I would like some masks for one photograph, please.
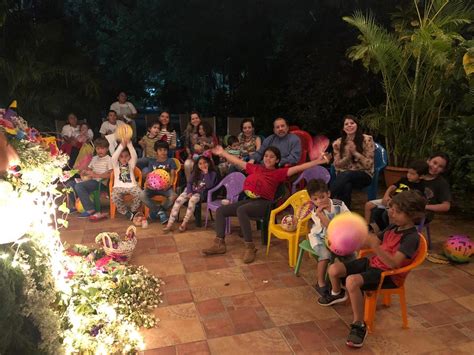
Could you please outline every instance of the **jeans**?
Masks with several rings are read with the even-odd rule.
[[[264,217],[268,208],[272,202],[264,199],[246,199],[227,205],[222,206],[217,210],[216,217],[216,235],[220,238],[225,238],[226,217],[234,216],[238,217],[240,227],[245,241],[248,242],[252,242],[251,221],[250,217]]]
[[[90,194],[99,188],[100,182],[96,180],[92,179],[91,180],[83,181],[75,184],[74,189],[76,193],[82,204],[85,211],[94,211],[95,207],[93,202],[90,198]]]
[[[142,171],[142,175],[146,175],[149,172],[148,165],[151,158],[147,157],[142,157],[137,160],[137,162],[136,166]]]
[[[155,212],[162,210],[166,210],[170,208],[174,202],[177,196],[177,195],[171,187],[167,190],[153,190],[145,188],[140,195],[140,200],[150,209],[150,213],[151,212],[157,213]],[[151,198],[155,196],[163,196],[167,199],[160,205]]]
[[[345,171],[337,174],[336,179],[332,182],[331,187],[331,197],[341,200],[345,203],[348,208],[352,207],[351,206],[351,196],[353,188],[361,189],[370,185],[372,180],[371,176],[366,173],[362,171]]]

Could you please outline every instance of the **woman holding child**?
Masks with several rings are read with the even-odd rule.
[[[343,200],[349,209],[351,205],[351,200],[352,188],[363,188],[370,185],[374,172],[374,142],[372,136],[363,134],[359,126],[358,120],[353,115],[346,115],[344,118],[343,129],[340,138],[333,143],[334,165],[337,174],[335,180],[331,186],[331,193],[332,197]]]
[[[262,217],[273,199],[276,191],[279,184],[283,182],[290,176],[300,172],[316,165],[324,164],[329,162],[329,158],[324,155],[319,159],[299,165],[291,167],[277,168],[279,162],[281,157],[280,151],[275,147],[271,146],[264,151],[263,161],[262,165],[245,162],[225,151],[220,145],[212,149],[213,154],[223,157],[229,162],[235,165],[246,172],[247,176],[244,183],[244,190],[250,198],[220,207],[217,211],[216,218],[216,237],[213,244],[210,248],[202,250],[203,255],[209,255],[222,254],[226,253],[225,236],[225,218],[232,216],[237,216],[239,220],[240,225],[244,239],[246,248],[243,260],[246,264],[254,261],[257,250],[252,240],[250,218]]]
[[[254,124],[253,120],[249,118],[242,120],[240,127],[241,132],[238,136],[238,141],[239,139],[241,152],[243,158],[246,158],[253,153],[260,149],[261,143],[261,138],[255,135],[255,131]]]

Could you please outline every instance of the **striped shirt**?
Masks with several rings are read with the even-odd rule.
[[[164,128],[160,130],[160,131],[158,134],[158,140],[162,140],[163,137],[166,136],[166,141],[168,142],[170,150],[171,149],[176,149],[177,141],[177,135],[175,130],[174,130],[171,132]]]
[[[94,173],[98,174],[102,174],[112,169],[112,165],[111,156],[107,155],[103,157],[95,156],[93,157],[88,167],[93,170]],[[99,178],[94,179],[98,181],[102,180]]]

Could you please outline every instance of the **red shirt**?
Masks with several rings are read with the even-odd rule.
[[[283,182],[287,179],[288,167],[276,169],[268,169],[261,165],[247,163],[245,171],[248,175],[244,182],[243,190],[248,190],[260,197],[267,200],[273,200],[275,194],[279,184]]]
[[[406,266],[410,264],[416,256],[418,252],[419,242],[419,236],[415,227],[399,231],[397,226],[391,225],[378,235],[382,239],[381,248],[382,249],[389,254],[394,255],[398,250],[406,256],[406,258],[398,268]],[[370,265],[371,267],[383,270],[391,270],[392,268],[384,263],[378,256],[373,256],[370,260]],[[404,278],[406,277],[407,273],[392,275],[391,277],[392,281],[399,287],[402,283]]]

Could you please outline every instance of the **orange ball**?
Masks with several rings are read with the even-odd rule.
[[[359,250],[367,236],[368,232],[368,227],[364,219],[356,213],[346,212],[336,216],[331,220],[327,229],[326,243],[329,249],[336,255],[345,256],[351,254],[357,250]]]
[[[133,135],[133,130],[131,126],[127,124],[122,124],[117,127],[115,134],[116,138],[121,141],[126,140],[131,140],[131,139]]]

